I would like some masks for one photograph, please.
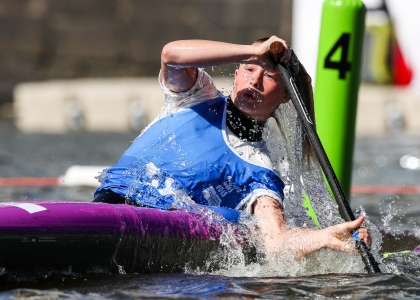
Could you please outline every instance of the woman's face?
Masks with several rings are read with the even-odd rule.
[[[279,72],[271,72],[267,71],[260,66],[251,64],[241,64],[235,72],[235,78],[233,90],[231,97],[236,107],[244,114],[258,121],[264,121],[268,119],[276,109],[280,103],[286,103],[289,99],[289,97],[282,79]]]

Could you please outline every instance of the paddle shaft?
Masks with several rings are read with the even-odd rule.
[[[278,42],[273,42],[270,46],[270,52],[271,56],[276,63],[280,73],[284,81],[287,90],[291,98],[293,104],[303,125],[305,131],[308,136],[310,142],[330,187],[332,191],[341,213],[346,222],[355,220],[355,217],[328,158],[317,133],[313,122],[308,112],[292,75],[287,66],[286,66],[278,61],[282,56],[284,51],[284,47],[282,43]],[[368,272],[371,273],[381,273],[378,264],[375,260],[366,244],[361,240],[357,240],[356,245]]]

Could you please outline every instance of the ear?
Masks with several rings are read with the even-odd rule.
[[[234,85],[235,85],[236,80],[238,72],[238,69],[235,69],[234,76],[233,86]]]
[[[291,99],[290,95],[287,90],[288,89],[284,88],[282,95],[281,103],[286,103]]]

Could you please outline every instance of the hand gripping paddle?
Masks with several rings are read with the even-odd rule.
[[[279,61],[279,60],[283,55],[285,48],[281,42],[273,42],[270,46],[270,53],[271,57],[276,64],[283,79],[287,90],[291,98],[293,104],[303,125],[305,131],[313,148],[319,162],[337,203],[341,213],[346,222],[355,220],[355,217],[351,209],[344,193],[339,183],[326,153],[318,136],[314,125],[306,108],[303,100],[299,92],[294,78],[288,67]],[[365,269],[370,273],[382,273],[378,265],[371,253],[370,250],[363,240],[356,240],[356,245],[363,261],[365,265]]]

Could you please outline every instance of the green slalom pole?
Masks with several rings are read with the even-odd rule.
[[[323,5],[319,44],[314,96],[317,131],[333,168],[346,196],[350,198],[350,192],[356,117],[358,93],[360,80],[366,9],[361,0],[325,0]]]

